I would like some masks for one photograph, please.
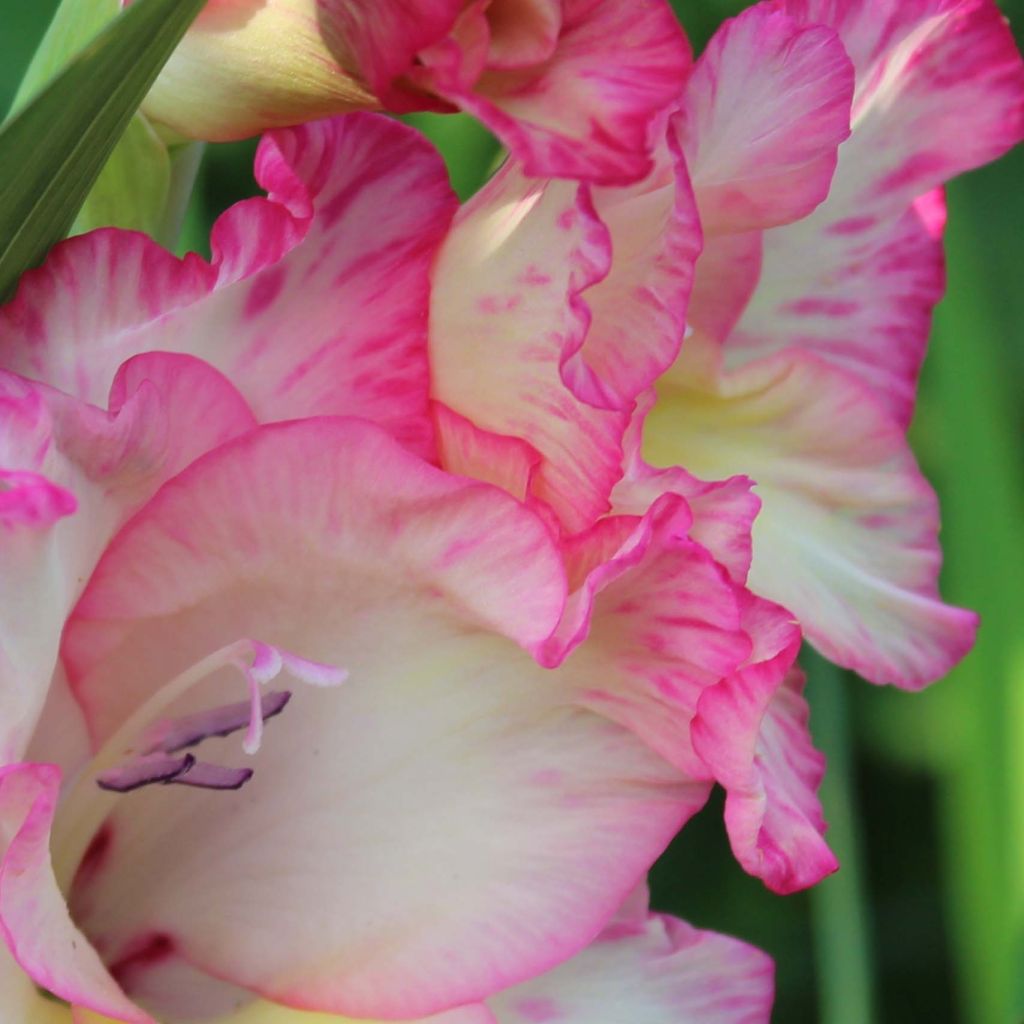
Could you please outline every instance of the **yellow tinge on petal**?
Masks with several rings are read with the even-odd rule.
[[[171,57],[142,107],[151,120],[185,138],[225,141],[247,137],[267,128],[284,126],[348,110],[374,108],[380,105],[359,78],[345,43],[318,14],[317,0],[211,0]]]
[[[375,1021],[358,1021],[345,1017],[295,1010],[266,1002],[260,1001],[217,1023],[220,1024],[382,1024]]]
[[[71,1010],[67,1005],[40,996],[31,1003],[28,1012],[28,1016],[23,1024],[73,1024]],[[96,1018],[87,1022],[82,1020],[81,1024],[106,1024],[105,1019],[101,1018]]]
[[[356,1021],[349,1018],[295,1010],[260,1001],[227,1017],[219,1018],[214,1024],[384,1024],[376,1021]],[[41,1001],[54,1010],[54,1015],[34,1017],[26,1024],[72,1024],[68,1009],[46,1001]],[[74,1024],[119,1024],[110,1019],[87,1010],[77,1009],[75,1013]]]

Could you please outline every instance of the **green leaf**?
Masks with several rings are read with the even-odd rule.
[[[44,90],[0,130],[0,298],[8,295],[23,272],[41,261],[50,247],[67,234],[94,183],[163,65],[200,9],[205,0],[138,0],[116,18]]]
[[[79,234],[104,225],[143,231],[155,237],[160,233],[170,190],[171,160],[167,147],[142,114],[138,113],[133,117],[104,167],[78,214],[70,233]]]
[[[18,112],[54,78],[84,46],[93,40],[100,31],[116,17],[120,9],[119,0],[64,0],[54,15],[40,44],[36,50],[15,95],[9,117]]]
[[[157,238],[164,231],[172,178],[172,161],[168,146],[139,111],[132,118],[80,210],[70,233],[79,234],[105,225],[143,231]],[[20,84],[11,111],[17,113],[66,67],[70,61],[116,17],[121,9],[120,0],[64,0],[56,12]]]

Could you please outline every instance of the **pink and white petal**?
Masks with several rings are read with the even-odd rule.
[[[519,438],[491,433],[478,427],[440,402],[432,402],[436,439],[441,464],[448,472],[497,486],[524,503],[546,522],[553,536],[559,536],[561,528],[558,518],[549,505],[534,495],[534,484],[536,472],[542,461],[540,454],[531,446]]]
[[[727,365],[735,367],[755,358],[792,347],[814,352],[864,381],[904,425],[913,411],[918,376],[930,329],[932,310],[944,292],[945,280],[942,235],[946,214],[940,189],[915,201],[901,217],[891,220],[852,216],[843,221],[834,218],[838,212],[830,201],[803,222],[765,233],[761,276],[751,300],[724,347]]]
[[[749,873],[764,880],[769,889],[786,894],[814,885],[839,866],[823,838],[826,827],[817,793],[825,768],[824,757],[813,748],[807,726],[809,712],[802,694],[804,677],[794,664],[801,643],[800,629],[785,610],[755,598],[749,598],[744,621],[756,647],[748,665],[702,694],[693,725],[693,747],[726,791],[725,821],[735,856]]]
[[[430,265],[457,205],[439,156],[414,130],[374,115],[354,115],[273,133],[262,141],[256,170],[272,194],[269,200],[249,200],[229,210],[213,228],[214,266],[192,257],[180,262],[140,235],[102,231],[63,244],[42,269],[27,277],[21,291],[0,322],[5,338],[0,355],[6,365],[94,403],[101,402],[118,365],[135,354],[155,350],[188,353],[210,361],[238,387],[261,421],[324,414],[360,415],[381,423],[421,455],[432,456],[433,442],[428,403],[426,328]]]
[[[433,397],[486,432],[522,439],[543,457],[534,478],[534,496],[550,504],[570,532],[583,530],[608,509],[608,495],[621,470],[621,441],[628,413],[596,408],[580,400],[565,383],[561,368],[583,348],[591,319],[582,293],[609,272],[610,254],[607,232],[596,216],[585,187],[530,181],[513,165],[508,165],[461,210],[434,267],[430,328],[430,358]]]
[[[657,753],[692,778],[703,779],[707,774],[690,746],[690,724],[702,691],[746,662],[752,645],[741,625],[736,588],[706,550],[687,537],[692,519],[684,499],[668,493],[658,499],[642,518],[626,516],[604,520],[600,528],[566,542],[568,562],[592,566],[571,598],[557,631],[540,650],[541,662],[550,665],[564,663],[562,673],[578,691],[578,702],[632,730]],[[616,537],[616,518],[630,531]]]
[[[728,338],[755,294],[762,277],[763,232],[753,231],[708,236],[696,267],[693,289],[687,311],[687,321],[689,326],[721,342]]]
[[[220,368],[238,386],[261,421],[325,414],[359,415],[383,425],[412,449],[429,457],[433,444],[429,407],[426,336],[430,265],[457,205],[442,163],[430,145],[410,128],[380,117],[359,114],[272,133],[264,139],[256,167],[275,181],[288,172],[304,186],[314,213],[302,241],[276,263],[151,326],[144,336],[145,346],[178,349],[187,346]]]
[[[363,75],[379,99],[390,109],[398,112],[424,108],[426,98],[422,92],[411,88],[404,78],[417,65],[420,52],[443,38],[452,28],[464,4],[461,0],[361,0],[320,0],[321,16],[351,51]]]
[[[768,955],[731,937],[695,929],[681,920],[650,913],[642,923],[630,925],[615,924],[582,953],[550,972],[490,999],[499,1024],[533,1024],[556,1021],[560,1024],[736,1024],[768,1024],[774,993],[774,966]]]
[[[851,140],[841,150],[840,170],[831,189],[830,204],[844,208],[847,215],[899,217],[916,197],[962,172],[997,158],[1024,137],[1024,65],[1005,17],[993,0],[911,0],[894,6],[883,0],[848,3],[843,0],[783,0],[786,11],[800,23],[826,25],[836,30],[856,69],[856,82]]]
[[[52,765],[22,763],[0,767],[0,929],[9,949],[21,968],[35,983],[65,999],[130,1024],[153,1024],[153,1020],[130,1001],[105,969],[95,949],[72,922],[66,904],[53,876],[49,847],[50,832],[60,788],[60,771]]]
[[[521,501],[528,499],[534,473],[542,458],[529,444],[519,438],[490,433],[481,429],[440,402],[433,402],[433,409],[438,445],[442,463],[449,472],[495,485]]]
[[[864,379],[904,424],[911,418],[918,372],[929,334],[931,310],[943,290],[941,242],[944,213],[936,187],[953,176],[996,158],[1024,135],[1024,67],[1003,16],[991,0],[920,0],[892,5],[877,0],[853,5],[829,0],[787,0],[786,9],[800,21],[829,24],[837,30],[858,69],[852,136],[842,147],[828,200],[805,220],[767,233],[762,281],[726,352],[731,365],[793,345],[815,351]]]
[[[714,345],[696,334],[689,340],[682,359],[665,380],[645,428],[645,453],[656,463],[683,464],[705,477],[745,471],[756,481],[763,507],[753,526],[754,555],[748,583],[753,591],[792,610],[808,637],[825,655],[875,681],[915,690],[944,675],[971,648],[977,623],[975,614],[943,604],[936,589],[940,560],[937,505],[933,492],[920,474],[900,427],[862,384],[809,353],[793,350],[717,377]]]
[[[598,407],[624,408],[634,401],[675,359],[686,328],[687,306],[694,281],[695,266],[702,247],[702,232],[686,168],[673,128],[670,124],[666,144],[656,153],[657,163],[650,175],[634,186],[593,189],[595,210],[611,234],[613,258],[608,274],[587,291],[586,300],[592,318],[584,348],[565,364],[562,376],[580,398]]]
[[[652,387],[640,396],[624,439],[624,473],[612,493],[613,512],[618,516],[643,516],[663,494],[675,494],[685,499],[691,514],[689,537],[704,547],[737,584],[745,584],[752,557],[751,528],[761,504],[753,489],[753,481],[744,476],[734,476],[721,481],[703,482],[678,465],[660,470],[644,461],[642,450],[645,420],[658,397]]]
[[[497,67],[476,78],[472,54],[454,37],[420,55],[426,64],[414,80],[478,118],[502,140],[530,176],[567,178],[613,185],[632,184],[650,171],[655,119],[678,98],[691,60],[689,48],[670,6],[663,0],[637,0],[626,6],[611,0],[563,0],[561,33],[554,53],[545,62],[516,69]]]
[[[82,923],[113,963],[143,937],[162,936],[167,948],[209,973],[288,1005],[361,1017],[410,1018],[465,1005],[554,965],[587,944],[704,795],[622,728],[572,704],[572,693],[504,635],[529,646],[550,631],[565,602],[562,563],[543,523],[498,489],[450,477],[407,454],[382,432],[362,422],[322,420],[267,427],[218,450],[167,484],[108,550],[66,632],[65,657],[101,742],[122,712],[217,644],[254,634],[315,660],[348,667],[350,680],[340,689],[302,689],[267,731],[254,776],[222,815],[224,794],[161,789],[126,797],[110,820],[114,837],[105,870],[91,874]],[[210,757],[223,761],[232,741],[210,740]],[[117,710],[102,702],[116,692]]]
[[[180,261],[143,234],[113,229],[102,229],[63,241],[52,250],[43,266],[23,274],[13,301],[0,308],[0,367],[43,382],[97,406],[105,403],[116,369],[125,359],[156,346],[132,345],[125,340],[136,330],[180,307],[195,303],[212,289],[216,271],[192,253]]]
[[[296,1010],[261,1000],[250,1004],[238,1012],[218,1019],[218,1024],[385,1024],[380,1021],[354,1020],[350,1018],[341,1018],[334,1014],[326,1015]],[[498,1024],[492,1012],[483,1004],[474,1004],[413,1021],[400,1022],[402,1024]],[[83,1020],[80,1024],[107,1024],[103,1021]]]
[[[197,601],[207,594],[259,581],[267,566],[295,582],[302,574],[323,575],[332,560],[347,565],[346,578],[361,574],[390,594],[408,591],[443,609],[454,605],[460,618],[509,638],[526,650],[537,648],[553,632],[565,605],[565,576],[560,555],[544,524],[521,504],[490,485],[451,476],[410,455],[380,429],[364,421],[328,417],[263,427],[208,454],[166,485],[139,516],[110,543],[68,625],[63,654],[74,690],[89,715],[94,738],[101,742],[155,686],[141,671],[132,683],[120,682],[112,694],[82,678],[102,669],[124,617],[135,619],[146,602],[158,602],[149,615],[170,615],[183,604],[182,593]],[[224,550],[223,558],[209,556],[187,569],[185,555],[198,560],[199,544],[204,551]],[[369,592],[332,577],[324,583],[337,584],[348,597]],[[187,667],[183,651],[160,674],[181,672]],[[148,532],[162,540],[152,551],[146,546]],[[129,564],[133,569],[122,578],[117,574]],[[246,559],[239,546],[253,548]],[[310,541],[320,537],[322,549]],[[181,559],[170,555],[180,547]]]
[[[737,584],[743,584],[746,580],[752,557],[751,527],[762,504],[752,489],[753,481],[743,476],[734,476],[722,481],[705,483],[680,467],[657,469],[642,462],[638,449],[627,465],[626,473],[613,492],[613,509],[620,514],[641,514],[663,494],[675,494],[685,499],[691,514],[689,537],[705,548]]]
[[[168,478],[206,450],[250,429],[255,422],[240,396],[218,372],[191,357],[154,353],[129,361],[120,369],[112,387],[109,413],[12,374],[0,372],[0,460],[5,467],[7,512],[2,536],[5,570],[4,628],[0,640],[0,673],[3,679],[4,724],[0,734],[0,753],[5,761],[19,760],[47,695],[56,662],[59,639],[65,619],[111,534]]]
[[[58,468],[50,451],[52,444],[50,421],[42,400],[28,383],[13,375],[0,373],[0,540],[6,584],[2,592],[0,648],[0,764],[21,760],[36,715],[45,699],[55,653],[55,646],[63,621],[58,599],[68,583],[54,556],[53,538],[57,528],[75,513],[79,503],[71,492],[56,479]]]
[[[836,33],[823,25],[802,26],[770,4],[758,4],[726,22],[713,37],[687,83],[683,101],[682,140],[705,232],[712,234],[759,229],[791,221],[806,215],[826,197],[836,164],[838,146],[850,135],[850,112],[854,88],[854,70]]]

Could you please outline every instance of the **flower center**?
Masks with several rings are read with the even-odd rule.
[[[199,761],[192,753],[179,753],[213,736],[226,737],[248,726],[247,740],[243,747],[247,753],[254,754],[259,747],[249,739],[264,721],[281,713],[291,698],[291,691],[274,691],[257,698],[258,703],[244,702],[226,705],[200,713],[160,722],[150,732],[150,738],[142,753],[118,766],[96,775],[96,783],[102,789],[123,794],[150,784],[178,784],[213,789],[239,789],[253,776],[253,768],[232,768]]]
[[[242,748],[247,755],[256,755],[262,743],[264,722],[282,713],[293,694],[287,690],[264,691],[265,686],[284,672],[291,678],[318,687],[336,686],[346,679],[346,671],[303,659],[286,651],[256,641],[242,640],[214,652],[159,689],[107,740],[64,797],[53,827],[51,844],[57,881],[67,894],[75,874],[121,794],[152,785],[180,785],[219,790],[238,790],[254,775],[254,769],[205,762],[189,751],[211,737],[226,737],[245,729]],[[248,701],[222,705],[197,713],[168,718],[167,710],[226,666],[239,670],[250,692]]]

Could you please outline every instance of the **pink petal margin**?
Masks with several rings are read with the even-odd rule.
[[[725,822],[734,853],[745,870],[762,879],[771,890],[784,894],[810,887],[839,867],[823,838],[826,827],[817,793],[826,766],[822,755],[812,747],[808,726],[809,709],[802,695],[804,677],[793,665],[800,646],[800,628],[782,608],[750,596],[745,605],[746,625],[758,648],[749,665],[702,694],[692,726],[693,747],[726,791]]]
[[[530,176],[567,178],[613,185],[633,183],[650,171],[654,121],[659,113],[677,99],[691,62],[689,47],[669,4],[663,0],[562,0],[562,28],[553,55],[543,62],[512,69],[505,66],[480,74],[483,58],[454,36],[421,54],[425,66],[412,77],[420,84],[477,117],[505,143]],[[476,50],[486,47],[487,24],[481,13],[473,34]]]
[[[42,764],[15,764],[0,768],[0,836],[12,837],[3,845],[0,866],[0,932],[17,961],[35,982],[68,1001],[129,1024],[154,1024],[153,1020],[127,998],[105,968],[91,944],[74,925],[51,869],[49,845],[50,830],[60,789],[61,773],[57,766]]]

